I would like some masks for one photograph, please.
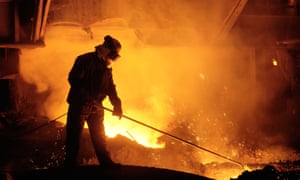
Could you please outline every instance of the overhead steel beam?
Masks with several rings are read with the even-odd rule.
[[[224,20],[220,30],[213,42],[214,44],[225,39],[229,32],[232,28],[243,10],[248,1],[249,0],[237,0],[236,2]]]
[[[26,2],[18,0],[10,0],[2,1],[0,0],[0,5],[1,9],[0,14],[0,19],[2,26],[5,29],[0,32],[0,48],[31,48],[44,46],[44,38],[48,15],[49,9],[52,0],[33,0]],[[28,7],[32,6],[32,10],[24,11],[20,10],[27,7],[22,7],[24,4]],[[34,19],[34,21],[28,21],[28,19]],[[24,18],[27,22],[24,22]],[[29,29],[29,24],[31,26]],[[23,22],[20,21],[23,20]]]

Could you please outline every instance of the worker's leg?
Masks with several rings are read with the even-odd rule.
[[[90,115],[87,120],[88,125],[91,138],[93,145],[95,149],[95,152],[99,161],[100,165],[109,165],[113,163],[113,162],[110,157],[109,153],[106,146],[106,138],[104,126],[103,122],[104,120],[104,113],[103,109],[99,110],[98,110],[91,114]]]
[[[80,139],[84,123],[84,117],[82,114],[82,108],[78,106],[74,105],[70,105],[68,111],[67,117],[66,134],[66,153],[65,166],[68,167],[72,167],[77,165],[77,156],[79,151]]]

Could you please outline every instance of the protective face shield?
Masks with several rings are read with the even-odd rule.
[[[118,54],[119,50],[112,50],[108,53],[107,57],[113,60],[115,60],[120,57],[119,52]]]

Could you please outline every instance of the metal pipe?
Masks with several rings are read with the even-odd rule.
[[[40,34],[41,26],[42,18],[43,4],[43,0],[39,0],[37,6],[37,12],[36,16],[37,16],[35,23],[36,23],[35,26],[35,28],[33,40],[34,43],[40,39]]]
[[[52,0],[46,0],[45,10],[43,14],[42,23],[40,33],[40,38],[41,38],[43,39],[45,34],[47,22],[48,15],[50,7],[51,1]]]

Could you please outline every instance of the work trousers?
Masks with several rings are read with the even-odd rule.
[[[103,123],[104,119],[104,112],[103,108],[100,108],[94,105],[83,105],[69,104],[69,107],[67,116],[66,135],[66,153],[65,166],[74,166],[78,165],[77,158],[80,146],[80,139],[82,131],[84,127],[84,122],[86,121],[88,126],[89,132],[94,149],[100,165],[110,164],[113,163],[111,159],[108,151],[106,148],[106,139],[104,125]]]

